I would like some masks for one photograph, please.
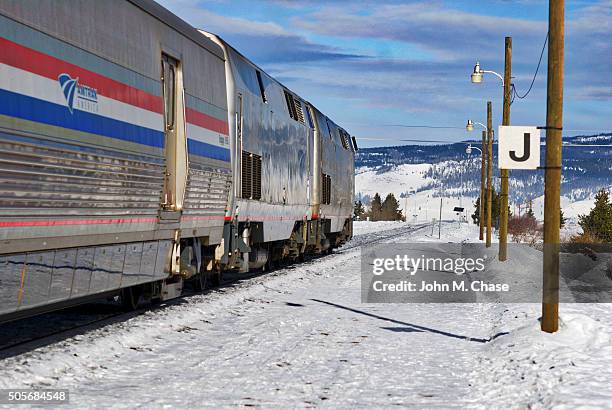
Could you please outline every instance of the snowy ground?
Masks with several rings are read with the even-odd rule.
[[[343,249],[332,255],[197,296],[185,298],[183,302],[95,330],[0,362],[0,388],[33,387],[70,389],[72,408],[202,408],[254,407],[271,408],[382,408],[396,405],[417,408],[541,408],[612,407],[612,326],[610,322],[611,305],[561,305],[562,330],[552,336],[538,331],[539,304],[361,304],[360,299],[360,245],[376,241],[399,242],[437,240],[437,229],[433,236],[429,225],[415,230],[406,224],[358,222],[355,227],[356,238]],[[477,240],[476,226],[443,223],[441,241]]]

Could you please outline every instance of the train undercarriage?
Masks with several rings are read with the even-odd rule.
[[[336,248],[341,246],[352,237],[352,220],[347,219],[341,231],[332,233],[329,229],[331,221],[324,219],[297,221],[289,239],[280,241],[263,242],[263,224],[259,222],[226,223],[223,240],[220,245],[210,245],[198,238],[188,238],[180,241],[180,254],[176,273],[165,280],[142,284],[122,289],[120,295],[123,307],[127,310],[132,310],[144,304],[171,299],[181,296],[186,285],[197,292],[222,284],[223,272],[232,271],[242,273],[257,271],[264,272],[284,267],[293,263],[303,262],[309,258],[329,254]]]

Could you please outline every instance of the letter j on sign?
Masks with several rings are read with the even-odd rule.
[[[498,131],[498,147],[499,169],[537,169],[540,165],[540,131],[537,127],[519,126],[500,126]]]

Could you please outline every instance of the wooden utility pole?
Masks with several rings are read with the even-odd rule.
[[[507,258],[507,239],[508,217],[508,183],[509,171],[506,169],[501,169],[500,173],[501,179],[500,208],[500,222],[499,245],[499,260],[504,262]],[[503,115],[502,125],[506,126],[510,124],[511,79],[512,52],[512,37],[505,37],[505,59],[504,82]]]
[[[486,246],[487,248],[491,247],[492,225],[492,177],[493,179],[492,170],[492,160],[493,140],[492,117],[492,102],[488,100],[487,105],[487,181],[486,204],[487,202],[486,211],[486,223],[487,227],[486,232]]]
[[[564,57],[564,0],[549,0],[549,34],[548,57],[547,96],[546,138],[545,192],[544,205],[544,243],[543,266],[543,296],[541,330],[551,333],[558,331],[559,271],[560,213],[560,189],[562,154],[562,141],[563,81]]]
[[[481,156],[481,187],[480,191],[479,228],[479,240],[484,240],[485,214],[485,168],[486,162],[485,158],[486,154],[486,131],[482,130]]]

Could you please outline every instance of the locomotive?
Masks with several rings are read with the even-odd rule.
[[[354,159],[357,145],[354,137],[311,104],[264,72],[217,35],[196,29],[151,0],[36,2],[1,0],[0,11],[0,322],[99,298],[121,296],[122,303],[132,308],[144,300],[164,300],[180,296],[187,280],[199,288],[219,282],[224,271],[264,270],[289,261],[300,261],[308,254],[326,254],[352,237],[352,201],[354,194]]]

